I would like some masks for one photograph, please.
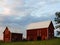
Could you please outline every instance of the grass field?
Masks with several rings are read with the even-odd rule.
[[[28,41],[16,42],[10,42],[8,43],[0,42],[0,45],[60,45],[60,38],[56,38],[56,39],[47,40],[41,41]]]

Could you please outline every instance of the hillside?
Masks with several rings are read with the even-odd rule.
[[[10,42],[8,43],[0,42],[0,45],[60,45],[60,38],[56,38],[56,39],[47,40],[41,41],[28,41],[16,42]]]

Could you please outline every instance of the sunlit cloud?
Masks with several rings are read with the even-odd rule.
[[[6,8],[1,8],[0,14],[5,15],[9,15],[10,13],[10,9]]]

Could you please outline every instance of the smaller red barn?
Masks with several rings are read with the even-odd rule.
[[[4,42],[8,42],[17,41],[21,41],[22,39],[22,33],[17,33],[16,31],[10,30],[8,28],[7,26],[3,33],[3,38]]]
[[[50,39],[54,37],[54,27],[52,21],[42,21],[44,22],[39,22],[33,23],[28,25],[27,30],[27,40],[45,40]]]

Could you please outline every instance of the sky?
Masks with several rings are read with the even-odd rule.
[[[24,35],[26,31],[26,29],[28,24],[35,22],[43,21],[52,20],[54,23],[53,19],[54,21],[55,16],[55,12],[59,12],[60,10],[60,5],[59,7],[60,3],[60,0],[0,0],[0,39],[2,39],[2,33],[4,30],[6,26],[11,27],[13,30],[15,27],[15,30],[20,30],[20,33],[21,31]]]

